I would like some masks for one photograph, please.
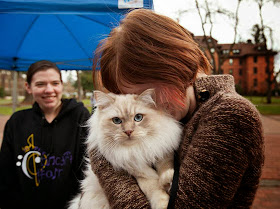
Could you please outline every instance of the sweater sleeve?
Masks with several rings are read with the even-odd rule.
[[[95,151],[91,151],[90,156],[91,164],[93,171],[97,176],[101,185],[104,190],[109,201],[110,205],[112,209],[146,209],[151,208],[148,201],[138,185],[136,179],[129,175],[123,171],[118,171],[114,170],[112,166],[103,156],[97,155]]]
[[[235,199],[238,199],[238,203],[247,208],[251,205],[259,182],[263,160],[263,137],[261,121],[258,113],[253,106],[246,101],[241,99],[234,102],[223,101],[220,103],[212,104],[212,109],[206,109],[199,113],[202,115],[199,120],[194,122],[198,124],[195,128],[187,127],[186,137],[180,149],[180,157],[181,161],[177,197],[175,201],[175,208],[235,208]],[[237,194],[244,194],[241,199]],[[184,143],[187,141],[191,143]]]

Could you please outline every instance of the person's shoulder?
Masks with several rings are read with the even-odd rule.
[[[83,102],[80,102],[73,98],[69,99],[63,99],[63,103],[65,107],[65,108],[70,109],[77,109],[81,110],[82,109],[86,109],[86,108]]]
[[[236,114],[238,113],[244,116],[245,115],[249,114],[251,115],[255,115],[259,116],[259,113],[255,105],[249,101],[249,100],[235,92],[229,92],[222,94],[222,95],[217,103],[218,108],[220,105],[221,107],[229,112],[233,112],[231,113]]]
[[[77,102],[76,100],[77,104],[76,109],[78,110],[75,110],[83,113],[86,114],[90,114],[88,109],[87,108],[84,104],[83,102]]]
[[[79,102],[75,99],[64,99],[63,101],[65,104],[65,110],[67,111],[71,111],[73,113],[79,114],[83,114],[88,116],[90,115],[89,111],[82,102]]]
[[[12,114],[11,116],[6,123],[6,126],[16,125],[16,126],[26,122],[23,121],[29,120],[32,116],[31,117],[32,113],[32,109],[23,109],[25,110],[20,110]]]
[[[248,100],[237,93],[234,87],[234,80],[233,76],[229,75],[209,75],[211,76],[202,77],[198,79],[195,83],[195,88],[198,100],[204,110],[203,113],[207,114],[212,112],[216,114],[217,113],[221,114],[225,113],[228,115],[235,114],[240,115],[244,115],[251,114],[258,115],[258,112],[255,106]],[[208,94],[206,101],[200,101],[202,96],[202,90],[207,90]]]
[[[257,109],[254,104],[253,104],[247,99],[243,97],[235,92],[225,92],[220,95],[218,99],[214,101],[213,102],[209,108],[207,114],[209,115],[205,117],[214,117],[217,122],[225,124],[235,124],[240,127],[247,128],[250,126],[258,127],[262,127],[261,115]]]
[[[30,109],[28,109],[20,110],[16,112],[11,115],[10,120],[16,120],[22,118],[27,117],[32,114],[32,110],[33,111],[31,107]]]

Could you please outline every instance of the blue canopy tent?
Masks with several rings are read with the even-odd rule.
[[[110,32],[111,28],[117,25],[123,14],[127,13],[130,8],[144,8],[153,9],[153,0],[56,0],[39,1],[35,0],[0,0],[0,69],[14,70],[19,71],[26,71],[30,64],[36,61],[44,59],[50,60],[56,63],[61,70],[90,70],[92,63],[92,55],[99,41],[105,37]]]
[[[0,69],[16,71],[27,71],[28,67],[34,62],[45,59],[55,62],[61,70],[91,70],[93,53],[100,40],[106,37],[112,28],[118,24],[120,20],[130,9],[137,8],[142,8],[153,9],[153,0],[55,0],[0,0]],[[13,98],[15,98],[16,91],[14,89]],[[14,73],[15,77],[18,74]]]

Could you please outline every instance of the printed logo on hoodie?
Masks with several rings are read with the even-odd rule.
[[[47,155],[46,152],[42,151],[39,147],[34,146],[34,134],[31,134],[27,139],[27,146],[22,147],[22,150],[26,153],[23,155],[18,155],[17,157],[19,161],[15,164],[18,166],[21,166],[23,173],[29,178],[34,180],[36,186],[39,186],[41,180],[45,179],[49,179],[53,180],[60,177],[62,171],[64,166],[68,164],[72,164],[72,155],[70,151],[65,152],[62,156]]]

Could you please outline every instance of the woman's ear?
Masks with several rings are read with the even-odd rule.
[[[30,86],[26,81],[25,83],[25,88],[28,93],[28,94],[32,94],[32,91]]]

